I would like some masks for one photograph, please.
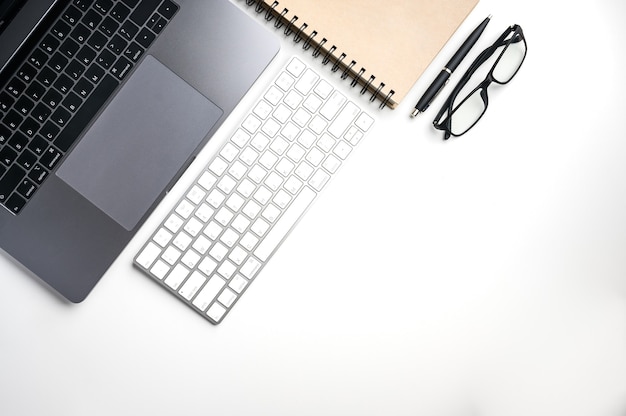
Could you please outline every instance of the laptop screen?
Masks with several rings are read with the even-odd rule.
[[[0,0],[0,35],[23,6],[26,0]]]

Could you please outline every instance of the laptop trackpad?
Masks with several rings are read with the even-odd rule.
[[[222,114],[222,110],[215,105],[153,57],[148,55],[124,86],[102,113],[59,169],[56,175],[128,230],[132,230],[184,164]]]

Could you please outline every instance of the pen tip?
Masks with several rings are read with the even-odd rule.
[[[411,112],[410,116],[411,118],[415,118],[416,116],[420,114],[420,111],[416,109],[415,109]]]
[[[491,14],[489,15],[488,15],[487,19],[491,19],[493,15]]]

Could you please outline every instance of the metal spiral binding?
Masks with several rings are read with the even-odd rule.
[[[276,18],[274,25],[276,29],[280,29],[285,26],[283,33],[286,37],[293,35],[293,42],[298,43],[304,40],[302,46],[303,50],[309,50],[313,43],[313,38],[319,34],[316,30],[312,31],[310,35],[303,35],[308,25],[304,23],[297,27],[298,16],[294,16],[286,25],[283,22],[283,17],[290,11],[284,7],[280,13],[278,11],[280,1],[275,1],[266,8],[261,0],[244,0],[248,6],[253,6],[256,2],[255,12],[260,14],[265,12],[265,20],[269,22]],[[376,76],[370,75],[369,79],[365,83],[363,76],[366,71],[362,66],[359,71],[353,77],[350,86],[355,88],[360,82],[364,84],[359,93],[362,95],[366,94],[374,83]],[[324,55],[321,63],[326,66],[331,60],[331,58],[335,58],[331,71],[335,72],[342,66],[343,60],[348,56],[343,52],[338,58],[333,54],[338,48],[333,44]],[[395,93],[394,90],[390,90],[383,100],[382,95],[382,91],[385,85],[382,81],[368,100],[372,102],[378,98],[382,100],[379,108],[383,108],[387,106]],[[341,80],[347,79],[349,75],[354,73],[353,69],[358,63],[353,60],[347,65],[344,64],[344,69],[341,74]],[[312,52],[312,57],[317,58],[321,53],[324,45],[328,42],[324,37],[317,45]]]

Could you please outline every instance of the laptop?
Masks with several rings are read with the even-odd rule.
[[[278,52],[279,40],[228,0],[0,0],[0,215],[0,248],[65,298],[76,303],[84,299],[153,210]]]

